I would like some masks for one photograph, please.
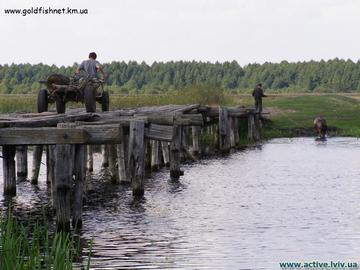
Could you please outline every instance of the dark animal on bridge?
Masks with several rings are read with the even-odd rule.
[[[320,139],[325,139],[325,138],[328,128],[325,118],[321,117],[316,117],[314,120],[314,129],[315,131],[318,135]]]

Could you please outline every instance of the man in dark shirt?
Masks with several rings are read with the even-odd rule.
[[[262,85],[260,82],[254,89],[252,93],[253,98],[254,96],[255,102],[255,106],[256,112],[262,113],[262,97],[266,97],[265,93],[264,95],[264,89],[263,91]]]
[[[95,52],[91,52],[89,55],[89,59],[82,62],[76,71],[76,74],[80,74],[80,72],[84,72],[86,76],[88,76],[91,78],[99,78],[98,75],[99,71],[101,73],[103,77],[102,79],[105,80],[105,73],[102,68],[99,62],[96,60],[97,56]]]

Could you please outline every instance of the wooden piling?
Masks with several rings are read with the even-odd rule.
[[[248,139],[251,141],[256,141],[260,140],[260,129],[259,116],[254,113],[250,113],[248,116]]]
[[[170,145],[170,175],[171,179],[176,180],[178,180],[181,175],[183,175],[183,173],[180,169],[180,164],[181,160],[180,156],[182,139],[182,129],[181,125],[174,124],[173,129],[173,136],[172,141]]]
[[[102,159],[103,157],[102,163],[102,167],[106,168],[107,167],[109,166],[109,145],[103,145],[102,148]]]
[[[159,141],[153,140],[151,142],[151,171],[155,172],[159,170],[160,168],[160,164],[159,147]]]
[[[151,175],[151,167],[152,149],[152,140],[147,139],[146,138],[144,143],[145,145],[145,169],[146,177]]]
[[[127,177],[126,170],[126,159],[125,155],[124,142],[123,142],[117,145],[117,160],[118,166],[119,180],[121,184],[125,184],[130,183],[130,181]]]
[[[16,146],[16,163],[17,173],[17,177],[24,180],[27,178],[28,174],[28,162],[27,151],[27,147],[26,145]]]
[[[219,110],[219,150],[223,153],[228,153],[230,150],[230,130],[228,118],[228,111],[226,108],[220,107]]]
[[[93,172],[93,146],[91,145],[87,145],[87,169],[89,172]]]
[[[260,136],[261,122],[260,118],[260,114],[258,113],[256,113],[254,117],[254,138],[257,142],[258,141],[261,139]]]
[[[84,188],[86,180],[86,172],[87,152],[86,154],[87,149],[87,145],[75,145],[75,159],[74,163],[75,175],[74,198],[73,203],[73,214],[72,225],[74,228],[78,228],[82,227],[82,216],[83,200]]]
[[[233,148],[236,146],[235,139],[235,130],[234,130],[235,128],[234,119],[233,117],[229,117],[228,119],[229,121],[228,126],[229,124],[229,130],[230,134],[229,135],[230,147]]]
[[[166,142],[162,141],[161,143],[162,153],[164,164],[167,167],[169,167],[170,163],[169,146],[168,142]]]
[[[109,152],[109,167],[111,178],[111,182],[114,184],[118,184],[119,182],[119,176],[117,162],[117,146],[113,144],[109,145],[108,144]]]
[[[129,156],[128,163],[130,178],[132,184],[133,194],[134,197],[142,197],[144,194],[144,182],[145,166],[144,157],[145,153],[144,144],[144,121],[130,121],[129,149],[128,148]]]
[[[57,229],[64,231],[69,231],[70,227],[70,208],[71,210],[70,201],[73,171],[73,145],[63,144],[57,144],[56,147],[55,170],[56,197],[56,213]]]
[[[239,132],[240,122],[239,118],[235,117],[233,119],[234,122],[232,123],[234,124],[233,127],[234,133],[235,145],[237,145],[237,147],[240,143],[240,137]]]
[[[56,209],[56,192],[55,173],[55,167],[56,149],[56,145],[49,145],[48,148],[47,173],[48,181],[50,181],[51,191],[51,198],[53,209]]]
[[[37,145],[35,146],[34,147],[33,152],[32,171],[31,184],[37,184],[38,182],[39,173],[41,164],[43,149],[43,145]]]
[[[16,195],[16,184],[15,163],[15,159],[16,147],[12,145],[4,145],[2,148],[3,165],[4,191],[3,190],[4,195],[8,195],[12,196]]]
[[[192,129],[192,152],[194,156],[198,156],[200,152],[199,141],[200,131],[200,127],[196,126],[193,126]]]

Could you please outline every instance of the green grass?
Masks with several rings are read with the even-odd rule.
[[[313,121],[316,116],[321,116],[325,118],[330,129],[330,134],[341,136],[351,136],[360,137],[360,101],[354,97],[350,97],[339,95],[325,95],[317,96],[301,95],[302,96],[268,98],[268,100],[264,99],[264,107],[275,107],[282,110],[276,116],[272,117],[272,121],[264,133],[266,137],[295,136],[304,132],[311,132],[313,128]]]
[[[79,256],[80,252],[79,241],[75,241],[75,237],[65,233],[57,233],[51,237],[45,221],[43,224],[37,223],[24,226],[9,215],[4,219],[0,219],[0,270],[25,270],[42,269],[49,270],[53,269],[60,270],[85,269],[89,269],[90,255],[86,267],[78,268],[74,267],[74,263]],[[91,254],[91,246],[90,251]]]
[[[285,136],[295,136],[303,134],[304,132],[311,133],[313,120],[317,116],[322,116],[326,118],[332,134],[344,136],[353,136],[360,137],[360,119],[358,116],[360,112],[360,100],[358,95],[332,94],[313,95],[309,94],[273,94],[268,97],[263,99],[264,108],[270,107],[280,109],[277,114],[271,118],[272,122],[266,126],[263,135],[266,138]],[[156,106],[170,104],[209,104],[214,105],[219,104],[228,106],[253,105],[253,99],[250,94],[236,95],[230,95],[218,90],[214,87],[202,86],[196,86],[180,91],[173,91],[158,95],[110,95],[110,109],[129,108],[144,106]],[[0,113],[23,112],[36,112],[36,96],[6,95],[0,96]],[[85,107],[80,103],[69,103],[66,107]],[[54,109],[53,104],[50,109]]]

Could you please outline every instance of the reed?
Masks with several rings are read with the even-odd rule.
[[[85,267],[75,267],[74,264],[80,253],[79,242],[75,240],[75,237],[65,233],[56,233],[51,236],[47,223],[41,224],[37,222],[28,226],[22,225],[9,214],[7,217],[0,220],[0,269],[5,270],[25,270],[42,269],[49,270],[53,269],[60,270],[85,269],[89,269],[90,265],[91,244],[90,247],[89,256]]]

